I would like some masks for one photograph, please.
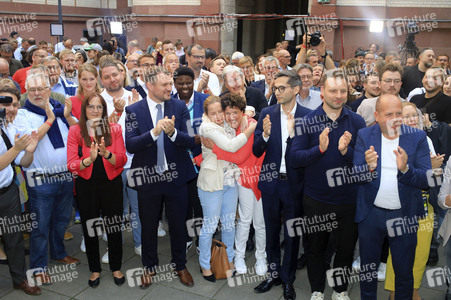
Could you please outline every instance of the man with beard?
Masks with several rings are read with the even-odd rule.
[[[195,138],[196,146],[189,150],[188,151],[191,157],[195,157],[202,153],[200,140],[200,136],[198,134],[198,128],[201,124],[202,116],[204,112],[203,108],[203,104],[208,95],[194,91],[194,73],[190,68],[182,66],[178,68],[173,72],[174,86],[177,92],[173,96],[173,98],[184,101],[190,115],[190,123],[186,126],[193,129],[192,133]],[[203,217],[202,209],[198,195],[197,188],[197,178],[198,170],[196,166],[193,167],[196,169],[196,177],[187,183],[189,191],[189,202],[190,204],[186,220]],[[192,246],[192,238],[187,235],[187,252]],[[197,238],[196,242],[197,246],[199,242]],[[172,53],[168,55],[176,55]]]
[[[398,96],[402,102],[406,101],[398,95],[401,87],[402,69],[400,66],[389,63],[383,67],[382,71],[381,71],[379,84],[380,86],[380,95],[389,94]],[[361,115],[364,119],[367,126],[375,125],[375,118],[374,114],[376,107],[377,96],[372,98],[368,98],[362,101],[360,105],[357,109],[357,114]]]
[[[53,92],[59,93],[65,96],[67,98],[76,95],[77,91],[77,85],[61,76],[61,64],[57,57],[51,56],[47,56],[42,62],[44,66],[48,69],[49,75],[49,79],[52,93]]]
[[[268,106],[276,104],[277,100],[272,90],[274,78],[275,75],[280,72],[280,66],[279,62],[276,58],[272,56],[267,56],[263,61],[263,67],[262,72],[265,76],[265,79],[260,80],[252,83],[250,86],[258,89],[263,93],[267,101]]]
[[[370,98],[378,97],[381,94],[379,76],[375,73],[369,73],[368,75],[364,77],[363,85],[364,89],[364,94],[359,98],[348,105],[351,110],[355,112],[357,112],[358,108],[365,99]]]
[[[104,90],[101,94],[107,105],[107,112],[109,116],[109,121],[121,125],[123,135],[125,138],[125,114],[123,114],[125,107],[134,103],[132,92],[127,90],[123,87],[124,79],[120,71],[118,62],[113,61],[107,61],[99,70],[99,74],[102,85],[104,86]],[[124,197],[124,203],[129,203],[131,211],[130,222],[138,225],[133,227],[133,233],[135,245],[135,253],[141,256],[141,246],[140,235],[141,225],[138,216],[138,203],[136,191],[127,186],[127,179],[126,175],[130,168],[133,155],[126,151],[127,158],[127,162],[124,166],[124,170],[122,173]],[[108,251],[102,258],[103,263],[109,263]]]
[[[221,90],[218,79],[216,75],[210,72],[203,69],[205,62],[206,55],[205,54],[205,49],[201,45],[197,44],[193,44],[187,47],[187,57],[188,67],[192,69],[195,75],[194,84],[194,90],[198,92],[202,92],[211,95],[219,96]]]
[[[358,115],[344,107],[347,100],[348,84],[343,69],[335,69],[327,71],[325,82],[321,92],[322,105],[307,115],[293,140],[290,154],[291,158],[289,162],[293,168],[305,168],[303,205],[304,219],[303,234],[307,235],[308,244],[307,255],[307,271],[312,293],[311,300],[320,300],[324,299],[326,276],[325,257],[328,241],[332,232],[336,241],[336,252],[334,260],[334,269],[350,269],[358,234],[354,220],[356,208],[357,186],[350,180],[345,178],[347,170],[352,168],[353,164],[354,149],[358,130],[365,127],[364,120]],[[332,300],[350,300],[347,293],[348,281],[344,278],[333,287]],[[335,180],[336,173],[341,171],[340,179]],[[330,230],[315,230],[314,228],[329,228]],[[287,227],[290,220],[285,220]]]
[[[414,88],[423,87],[422,80],[427,69],[433,66],[435,62],[435,56],[434,51],[430,48],[424,48],[421,52],[419,57],[419,61],[418,65],[405,68],[404,73],[402,77],[402,87],[403,91],[407,96]]]
[[[446,54],[441,54],[437,56],[437,61],[436,65],[439,67],[440,67],[445,70],[446,74],[449,75],[451,74],[451,71],[449,63],[449,56]]]
[[[355,220],[358,224],[359,242],[359,247],[361,259],[360,284],[361,299],[377,299],[377,288],[378,282],[376,276],[381,254],[381,250],[384,239],[388,239],[395,276],[395,299],[412,299],[414,283],[413,270],[417,240],[418,218],[424,217],[424,201],[422,195],[422,190],[429,189],[427,171],[432,169],[429,148],[425,132],[402,124],[402,103],[397,95],[385,94],[379,97],[376,103],[376,125],[362,129],[358,133],[354,156],[355,175],[367,179],[359,185]]]
[[[74,84],[78,86],[78,73],[76,68],[75,55],[72,51],[68,49],[63,49],[60,53],[59,57],[62,65],[62,68],[61,77],[65,79],[74,83]]]
[[[425,74],[422,81],[425,90],[425,94],[417,95],[411,98],[411,102],[415,104],[420,109],[421,109],[430,116],[431,121],[437,121],[451,124],[451,97],[445,95],[442,91],[444,80],[444,74],[443,69],[437,67],[433,67],[426,70]]]

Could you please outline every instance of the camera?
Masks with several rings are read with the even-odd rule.
[[[318,31],[315,32],[311,34],[307,34],[310,36],[310,40],[309,44],[314,47],[319,45],[321,42],[321,33]]]

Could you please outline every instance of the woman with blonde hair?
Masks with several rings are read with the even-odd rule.
[[[89,63],[86,63],[80,66],[78,70],[78,75],[79,85],[77,91],[77,95],[70,97],[72,104],[72,108],[71,113],[78,119],[80,118],[81,108],[83,99],[95,93],[100,93],[101,91],[98,82],[98,73],[97,68],[93,65]]]

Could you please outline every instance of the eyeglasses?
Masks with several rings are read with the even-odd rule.
[[[41,93],[48,89],[50,87],[39,87],[37,88],[31,88],[27,90],[30,93],[34,93],[38,92]]]
[[[146,64],[142,64],[139,66],[146,68],[151,67],[155,67],[156,65],[157,64],[153,64],[145,63]]]
[[[311,79],[314,77],[311,75],[300,75],[300,77],[302,80],[307,79]]]
[[[271,67],[267,66],[264,68],[269,71],[273,70],[272,71],[278,70],[278,67],[276,66]]]
[[[99,105],[95,106],[96,105],[88,105],[87,109],[91,111],[98,110],[102,111],[103,110],[103,106]]]
[[[282,58],[286,58],[287,59],[292,57],[290,56],[281,56]]]
[[[384,83],[389,84],[393,83],[396,84],[396,85],[401,83],[401,80],[398,79],[394,80],[390,79],[387,79],[383,80]]]
[[[272,90],[274,94],[277,90],[280,93],[284,93],[287,88],[292,88],[289,86],[278,86],[280,87],[274,86],[272,89]]]
[[[193,55],[191,56],[198,60],[204,60],[206,58],[205,55],[201,56],[197,55]]]

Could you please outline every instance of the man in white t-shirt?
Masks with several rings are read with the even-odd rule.
[[[395,287],[397,299],[411,299],[413,291],[413,268],[417,239],[418,219],[424,216],[424,205],[422,197],[422,190],[429,188],[428,181],[433,182],[432,174],[430,154],[425,132],[402,124],[402,105],[398,95],[384,94],[377,99],[375,117],[378,124],[359,130],[353,159],[355,168],[353,174],[365,179],[359,190],[357,201],[356,220],[359,231],[359,246],[361,258],[361,277],[360,287],[362,299],[377,299],[377,273],[383,240],[387,238],[389,243],[396,280]]]
[[[221,92],[219,81],[216,75],[208,71],[202,69],[205,63],[205,51],[203,47],[199,44],[195,44],[189,46],[187,50],[187,57],[188,66],[193,70],[195,75],[194,84],[194,90],[198,92],[205,93],[211,95],[219,96]]]
[[[99,70],[101,82],[105,89],[101,94],[107,104],[107,114],[108,112],[110,122],[118,123],[122,128],[122,133],[125,143],[125,114],[123,114],[125,106],[135,103],[138,99],[133,99],[133,93],[123,88],[124,78],[117,62],[106,62],[100,70]],[[128,202],[130,205],[131,211],[129,216],[132,227],[133,235],[135,246],[135,253],[141,256],[141,227],[138,210],[137,192],[127,186],[127,173],[130,168],[133,157],[134,156],[126,151],[127,158],[127,162],[124,167],[122,174],[124,198],[124,215],[128,215]],[[108,251],[102,258],[102,262],[108,263]]]

